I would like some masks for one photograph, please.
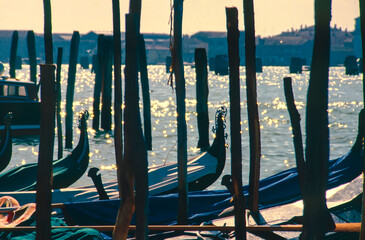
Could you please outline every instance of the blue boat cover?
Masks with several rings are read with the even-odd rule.
[[[260,181],[259,198],[259,205],[260,209],[269,208],[294,202],[301,199],[301,195],[298,178],[298,174],[296,168],[292,168],[273,175]],[[96,201],[64,203],[69,216],[65,221],[72,220],[73,224],[84,225],[114,225],[120,203],[120,200],[105,200],[101,201]],[[189,217],[189,224],[199,224],[205,221],[216,219],[221,212],[227,208],[233,206],[231,199],[231,194],[226,190],[218,190],[214,191],[205,191],[189,192],[189,207],[188,211]],[[362,156],[361,152],[358,148],[354,148],[345,155],[329,162],[329,175],[327,188],[331,189],[351,181],[361,174],[362,168]],[[178,194],[167,194],[169,195],[149,196],[149,224],[163,224],[165,225],[176,224],[176,220],[178,207]],[[249,195],[247,184],[243,189],[245,196]],[[134,224],[134,219],[131,223]]]

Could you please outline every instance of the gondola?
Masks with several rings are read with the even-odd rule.
[[[225,135],[224,128],[224,121],[226,114],[226,108],[221,107],[216,114],[216,127],[215,125],[216,136],[212,144],[207,151],[194,158],[189,160],[187,164],[187,174],[188,188],[195,191],[202,190],[206,188],[216,181],[220,176],[225,165],[226,157]],[[149,184],[149,195],[159,195],[177,192],[178,183],[177,170],[177,163],[171,163],[160,166],[149,168],[148,174]],[[92,201],[99,200],[100,197],[97,190],[93,184],[88,186],[53,190],[52,197],[52,202],[57,203],[63,202],[86,201]],[[19,192],[5,192],[0,190],[0,196],[9,195],[13,197],[23,204],[35,201],[35,191]],[[118,182],[115,180],[103,184],[109,198],[114,199],[119,198],[118,186]]]
[[[78,180],[85,172],[89,163],[89,146],[86,120],[87,122],[88,114],[86,110],[80,117],[79,127],[81,131],[78,145],[74,149],[69,155],[58,160],[53,160],[53,189],[66,188]],[[37,163],[30,163],[12,169],[4,173],[0,174],[0,191],[4,192],[31,191],[36,189],[37,173]]]
[[[0,172],[4,170],[8,165],[11,159],[12,153],[12,145],[11,126],[11,122],[12,114],[10,113],[8,113],[5,118],[4,120],[5,126],[5,134],[1,136],[0,145]]]
[[[215,182],[220,176],[225,166],[226,154],[225,142],[224,121],[226,114],[226,108],[224,107],[218,109],[216,115],[216,127],[215,125],[216,136],[212,144],[207,151],[194,158],[188,160],[187,167],[187,178],[189,191],[200,191],[205,189]],[[148,174],[149,190],[149,195],[155,195],[173,193],[177,192],[178,184],[177,167],[177,163],[171,163],[161,166],[149,168]],[[118,185],[117,181],[111,181],[104,184],[104,187],[110,198],[119,198],[119,193],[117,190]],[[86,189],[92,188],[94,186],[87,186]]]
[[[280,172],[259,181],[259,209],[265,209],[295,202],[302,199],[299,183],[297,168],[296,167]],[[203,191],[189,192],[189,224],[200,224],[203,222],[216,219],[222,216],[222,212],[228,209],[233,209],[232,196],[228,190],[216,190],[214,191]],[[102,201],[64,202],[65,211],[69,212],[68,219],[75,224],[82,225],[101,225],[114,224],[120,203],[120,200],[111,199]],[[346,183],[350,182],[359,176],[362,172],[363,166],[362,159],[363,155],[362,144],[362,137],[360,129],[356,140],[350,151],[341,157],[329,161],[327,189],[333,189]],[[149,224],[163,224],[165,225],[176,224],[176,212],[178,208],[178,194],[165,194],[167,195],[149,196],[149,203],[150,209]],[[248,196],[248,184],[243,187],[244,196]]]

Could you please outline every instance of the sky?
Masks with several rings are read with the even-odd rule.
[[[51,0],[52,14],[52,33],[71,33],[76,30],[83,34],[91,31],[112,33],[112,0]],[[302,26],[309,26],[314,25],[314,0],[254,0],[255,20],[255,34],[263,37],[272,36],[291,29],[298,29]],[[225,7],[237,7],[239,14],[239,29],[244,31],[243,12],[243,0],[185,0],[183,14],[183,34],[191,35],[199,31],[226,31],[226,22]],[[37,33],[43,33],[44,22],[43,5],[43,0],[0,0],[1,11],[0,18],[0,30],[33,30]],[[142,0],[141,27],[141,33],[169,33],[170,0]],[[354,30],[355,18],[359,16],[359,0],[332,0],[332,17],[331,26],[336,25],[349,31]],[[120,0],[121,22],[121,30],[125,31],[124,19],[129,7],[129,1]]]

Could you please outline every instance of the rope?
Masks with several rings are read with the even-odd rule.
[[[174,6],[172,2],[174,0],[170,0],[170,16],[169,20],[170,28],[170,42],[169,47],[172,59],[171,64],[169,68],[170,72],[169,78],[167,84],[171,86],[171,87],[174,92],[173,83],[173,77],[175,65],[175,54],[173,40],[173,20]]]

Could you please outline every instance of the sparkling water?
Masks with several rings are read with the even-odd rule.
[[[305,143],[305,123],[306,99],[309,77],[309,71],[301,74],[289,74],[289,67],[263,67],[263,73],[257,73],[257,95],[261,135],[261,172],[260,177],[264,178],[285,169],[295,167],[295,159],[291,127],[289,116],[286,106],[283,84],[283,77],[291,76],[295,102],[302,119],[301,123],[304,145]],[[362,76],[346,76],[344,67],[331,67],[329,77],[329,105],[328,109],[330,133],[330,159],[336,158],[348,152],[355,140],[358,126],[358,114],[363,107]],[[177,137],[176,94],[167,83],[169,76],[166,72],[164,65],[150,65],[148,69],[151,105],[152,141],[153,150],[148,152],[148,161],[150,166],[154,166],[177,161]],[[89,110],[88,130],[90,143],[90,162],[89,167],[99,167],[103,181],[116,180],[116,171],[113,133],[97,133],[91,128],[92,122],[92,109],[95,74],[88,70],[81,69],[78,64],[76,79],[74,102],[74,148],[78,142],[79,134],[77,127],[79,113],[84,110]],[[215,111],[221,106],[225,106],[229,109],[226,120],[227,146],[226,164],[222,176],[231,172],[229,97],[229,76],[218,76],[210,71],[208,76],[209,92],[208,101],[210,129],[214,126]],[[195,69],[187,66],[185,70],[186,92],[186,110],[188,158],[194,157],[199,154],[200,150],[196,148],[198,140],[196,105]],[[248,183],[249,155],[249,145],[245,73],[245,68],[241,67],[240,72],[242,139],[243,182]],[[12,160],[6,170],[22,164],[36,162],[38,158],[39,142],[38,138],[23,138],[14,140]],[[64,129],[65,101],[67,83],[68,65],[62,65],[62,98],[62,118]],[[17,79],[29,79],[29,65],[23,65],[23,70],[17,70]],[[83,177],[72,186],[79,186],[92,183],[86,172]],[[208,189],[221,189],[220,178]],[[57,156],[57,135],[55,141],[54,160]],[[210,143],[215,135],[211,130]],[[64,150],[64,157],[70,150]],[[141,113],[144,105],[140,102]],[[5,65],[7,74],[9,68]]]

